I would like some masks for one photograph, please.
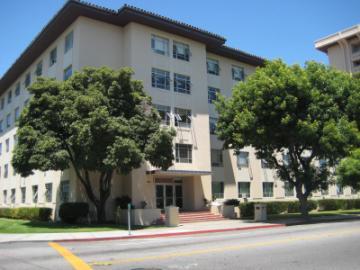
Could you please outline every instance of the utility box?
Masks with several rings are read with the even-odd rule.
[[[261,204],[259,203],[254,205],[254,221],[266,221],[267,219],[267,209],[266,204]]]
[[[179,207],[173,206],[169,206],[165,208],[165,225],[169,227],[175,227],[179,225]]]

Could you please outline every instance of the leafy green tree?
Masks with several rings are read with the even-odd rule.
[[[275,169],[280,179],[295,188],[297,197],[300,201],[302,216],[308,216],[307,200],[310,194],[314,191],[327,188],[331,171],[330,167],[335,165],[342,157],[346,156],[352,145],[358,142],[359,134],[356,123],[349,120],[347,112],[347,101],[356,87],[358,87],[350,75],[314,62],[308,62],[303,69],[299,65],[288,66],[280,60],[265,63],[265,67],[259,68],[247,80],[236,85],[230,98],[219,97],[217,108],[219,115],[217,126],[218,137],[224,141],[224,148],[233,148],[237,152],[246,145],[254,147],[257,157],[266,161],[271,168]],[[318,166],[316,160],[326,160],[328,166]]]
[[[15,148],[12,163],[16,171],[24,177],[31,175],[35,169],[43,171],[74,169],[78,179],[84,187],[88,198],[96,207],[98,221],[102,223],[105,219],[105,205],[111,191],[111,184],[114,173],[126,174],[130,173],[132,169],[137,168],[146,160],[156,167],[160,167],[165,170],[172,165],[173,158],[172,141],[175,134],[174,130],[159,127],[161,120],[158,113],[151,105],[151,98],[145,93],[141,82],[132,79],[132,72],[128,67],[115,71],[109,68],[101,68],[86,68],[81,72],[76,72],[72,77],[65,81],[57,81],[53,79],[40,78],[29,88],[29,92],[33,95],[28,106],[21,115],[18,124],[18,143]]]
[[[356,190],[360,190],[360,150],[359,148],[355,150],[354,150],[350,155],[342,160],[337,168],[338,183],[343,186],[349,186]]]

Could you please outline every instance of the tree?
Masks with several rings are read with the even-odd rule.
[[[234,87],[232,95],[228,100],[220,96],[217,105],[219,120],[217,124],[217,133],[219,138],[224,141],[224,148],[232,148],[237,152],[245,146],[251,145],[255,149],[257,157],[266,161],[271,168],[275,169],[280,180],[287,182],[296,189],[296,195],[300,202],[301,212],[304,217],[308,217],[307,200],[312,191],[327,188],[331,167],[347,154],[353,144],[357,143],[359,133],[355,122],[350,120],[346,111],[348,98],[357,86],[350,75],[314,62],[308,62],[303,69],[299,65],[288,66],[280,60],[267,62],[265,67],[257,69],[246,81],[240,83]],[[326,160],[328,166],[317,166],[318,160]]]
[[[360,150],[359,148],[355,150],[350,154],[350,155],[342,160],[337,168],[338,183],[342,186],[349,186],[356,190],[360,190]]]
[[[43,171],[74,169],[78,179],[84,187],[88,198],[96,207],[98,221],[102,223],[105,219],[105,204],[111,192],[111,184],[114,173],[127,174],[133,169],[138,168],[146,160],[156,167],[160,167],[165,170],[171,166],[174,158],[172,150],[172,141],[176,131],[172,129],[160,128],[160,118],[158,113],[151,105],[151,98],[145,94],[142,83],[131,78],[133,73],[128,67],[116,71],[103,67],[101,68],[86,68],[81,72],[77,72],[66,81],[57,81],[53,79],[40,78],[28,89],[32,96],[28,106],[23,112],[20,117],[17,130],[18,142],[14,150],[12,164],[16,171],[24,177],[31,175],[35,169]],[[98,187],[95,191],[94,182],[97,178]]]

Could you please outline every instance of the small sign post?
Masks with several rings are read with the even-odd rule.
[[[129,203],[128,206],[128,235],[131,235],[131,203]]]

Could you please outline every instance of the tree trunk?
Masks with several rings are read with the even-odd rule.
[[[303,218],[308,219],[309,217],[308,210],[308,206],[307,202],[308,200],[307,196],[303,193],[302,186],[303,185],[297,185],[296,188],[297,198],[299,199],[300,205],[300,212]]]
[[[98,204],[96,205],[97,215],[97,221],[100,225],[101,224],[105,223],[106,219],[106,209],[105,209],[107,198],[104,200],[100,200]]]

